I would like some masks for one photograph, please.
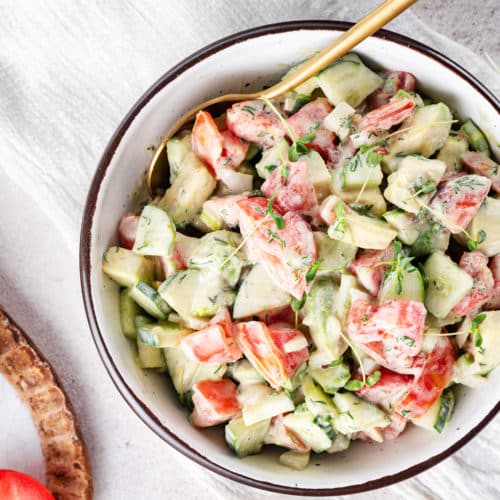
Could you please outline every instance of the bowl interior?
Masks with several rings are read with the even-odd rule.
[[[341,32],[337,29],[294,29],[245,39],[204,56],[197,62],[186,66],[176,78],[165,79],[163,86],[147,101],[125,131],[116,149],[110,158],[99,188],[90,233],[90,295],[99,332],[93,331],[104,345],[101,353],[117,372],[122,393],[141,416],[163,437],[172,442],[169,433],[178,439],[172,444],[193,456],[204,457],[211,463],[252,480],[297,492],[301,489],[334,489],[356,485],[358,490],[389,483],[410,474],[401,472],[442,453],[469,433],[490,413],[500,399],[500,370],[493,372],[480,390],[461,389],[456,410],[451,423],[443,435],[435,436],[424,430],[411,428],[396,441],[379,444],[354,443],[346,453],[313,457],[312,466],[300,474],[277,464],[278,451],[270,449],[263,454],[238,460],[225,445],[222,428],[200,431],[188,424],[186,411],[178,406],[174,392],[166,377],[144,372],[135,363],[132,346],[120,333],[118,310],[118,287],[101,274],[101,258],[107,247],[117,243],[116,226],[124,211],[135,208],[144,195],[141,185],[150,156],[147,147],[158,142],[164,132],[176,118],[194,104],[220,93],[258,89],[280,77],[290,65],[328,44]],[[493,105],[470,84],[445,65],[419,51],[387,39],[372,37],[361,44],[356,50],[371,66],[410,71],[416,75],[420,90],[447,103],[460,118],[471,117],[487,131],[494,144],[499,144],[500,128],[498,114]],[[426,467],[420,465],[412,471]]]

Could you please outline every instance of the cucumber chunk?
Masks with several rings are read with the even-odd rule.
[[[137,341],[138,353],[139,365],[144,369],[162,369],[166,367],[165,359],[162,350],[152,347],[142,342],[138,336]]]
[[[243,421],[247,426],[294,410],[295,406],[289,397],[285,392],[279,392],[271,391],[257,401],[253,401],[243,405],[242,412]]]
[[[324,126],[329,130],[335,133],[339,138],[341,142],[345,141],[351,133],[352,122],[351,118],[355,113],[355,109],[345,102],[340,102],[328,116],[324,120]]]
[[[297,94],[301,94],[305,96],[311,96],[312,92],[319,86],[316,76],[313,76],[295,88],[294,90]],[[285,74],[282,78],[282,80],[287,78],[293,74],[305,64],[309,60],[305,60],[300,62],[290,68]]]
[[[485,319],[479,324],[478,329],[472,336],[472,343],[474,347],[474,355],[475,361],[480,365],[480,375],[486,375],[495,368],[500,365],[500,310],[481,312]]]
[[[262,420],[251,425],[246,425],[241,416],[232,418],[225,428],[225,438],[227,443],[237,456],[240,458],[259,453],[264,443],[264,439],[268,432],[270,427],[271,419]]]
[[[203,204],[210,196],[213,192],[216,186],[216,181],[205,165],[198,159],[194,153],[189,152],[184,159],[178,174],[171,186],[168,188],[163,197],[159,202],[159,206],[166,211],[176,226],[183,227],[192,222],[201,210]]]
[[[397,169],[403,155],[417,153],[428,158],[443,146],[450,132],[451,128],[452,115],[448,107],[442,103],[437,103],[417,108],[413,116],[403,122],[400,130],[409,129],[392,137],[388,154],[383,157],[382,163],[384,170],[388,173],[394,172]]]
[[[283,420],[283,424],[288,428],[297,434],[299,438],[315,452],[320,453],[326,451],[332,446],[335,433],[328,424],[324,425],[319,418],[310,413],[304,406],[296,409],[294,413],[287,414]]]
[[[446,165],[446,173],[455,173],[462,170],[462,163],[461,157],[469,148],[468,142],[462,136],[456,135],[450,135],[446,140],[443,146],[438,152],[437,159],[444,162]]]
[[[390,424],[391,420],[382,410],[350,393],[342,393],[338,392],[333,395],[333,400],[340,413],[333,421],[334,429],[343,434],[349,434],[355,432],[364,431],[376,427],[385,427]]]
[[[452,388],[449,388],[444,391],[440,397],[425,414],[420,417],[411,419],[412,423],[418,426],[435,432],[441,434],[444,428],[451,418],[455,405],[455,396]]]
[[[129,289],[125,288],[120,291],[119,305],[120,321],[122,332],[128,338],[135,340],[137,336],[136,333],[135,317],[140,314],[140,309],[137,303],[129,296]]]
[[[310,375],[305,375],[302,380],[301,384],[305,399],[305,404],[309,412],[314,416],[321,415],[337,416],[337,411],[330,397],[319,387],[315,383]]]
[[[358,290],[358,286],[356,277],[348,273],[344,272],[341,276],[340,286],[336,297],[334,306],[336,315],[341,321],[344,325],[346,323],[349,313],[351,305],[351,299],[350,290]]]
[[[195,269],[187,269],[176,273],[163,282],[158,290],[159,294],[167,303],[171,307],[177,312],[184,321],[189,322],[190,318],[206,317],[215,315],[221,307],[233,305],[234,299],[234,293],[225,283],[220,274],[216,274]]]
[[[181,133],[168,140],[166,144],[167,156],[170,172],[170,185],[174,182],[180,170],[185,157],[188,153],[192,152],[191,141],[191,133]]]
[[[298,452],[290,450],[281,454],[279,458],[279,463],[284,466],[299,471],[305,470],[309,464],[310,460],[310,452]]]
[[[317,276],[332,276],[338,279],[342,271],[347,268],[355,257],[357,251],[356,247],[341,241],[333,240],[324,233],[319,231],[313,232],[317,249],[318,259],[322,260],[317,272]]]
[[[159,348],[177,347],[182,337],[190,333],[191,330],[181,327],[179,324],[171,322],[161,322],[142,325],[137,328],[137,334],[141,342],[152,347]]]
[[[247,275],[240,287],[234,302],[233,313],[233,317],[237,319],[249,317],[284,306],[290,303],[291,298],[288,294],[274,284],[264,268],[261,264],[256,264]]]
[[[326,166],[326,164],[320,154],[313,150],[312,150],[307,154],[300,156],[298,161],[302,161],[307,162],[309,174],[318,202],[321,202],[330,193],[331,177],[330,172]]]
[[[429,312],[438,318],[443,318],[447,316],[456,304],[470,292],[473,286],[473,281],[471,277],[456,264],[447,255],[437,252],[431,255],[426,261],[424,265],[424,275],[427,286],[425,304]]]
[[[488,156],[491,156],[491,149],[488,141],[485,135],[479,127],[475,123],[472,119],[468,119],[462,126],[460,130],[466,135],[469,142],[471,146],[474,150],[482,152]]]
[[[321,89],[332,105],[337,106],[340,102],[344,102],[355,108],[361,104],[364,99],[382,85],[383,81],[379,76],[363,64],[359,57],[353,53],[349,53],[336,61],[318,74],[318,82]]]
[[[340,169],[334,170],[334,175],[340,176],[340,186],[342,190],[360,190],[363,186],[368,189],[377,187],[382,183],[383,176],[380,164],[382,156],[374,153],[370,150],[363,152],[359,152],[348,162]]]
[[[166,302],[162,299],[160,295],[153,287],[142,281],[138,281],[130,290],[129,293],[130,297],[136,301],[139,306],[152,316],[158,319],[166,319],[168,315],[171,311]]]
[[[345,363],[341,362],[341,363],[325,367],[311,368],[309,371],[314,380],[321,386],[325,393],[330,394],[334,394],[350,380],[351,375],[349,366]]]
[[[282,164],[287,162],[288,158],[288,151],[290,146],[286,139],[282,138],[271,147],[263,152],[262,157],[256,165],[257,174],[263,179],[267,179],[276,168],[279,168]]]
[[[482,229],[486,234],[485,239],[478,245],[477,249],[481,251],[490,258],[500,253],[500,199],[487,197],[474,216],[468,228],[468,232],[473,238],[477,240]]]
[[[150,348],[158,352],[163,352],[167,368],[169,374],[175,389],[178,394],[180,403],[184,405],[188,402],[190,396],[189,394],[194,384],[202,380],[218,380],[223,378],[227,368],[226,364],[200,363],[193,360],[186,355],[181,347],[172,347],[164,349]]]
[[[167,257],[172,255],[174,240],[175,242],[175,226],[165,211],[153,205],[146,205],[143,209],[140,217],[134,244],[133,251],[143,255],[160,256]]]
[[[339,321],[333,313],[334,302],[338,287],[331,278],[325,277],[316,280],[308,293],[304,309],[305,315],[302,323],[308,326],[314,344],[317,350],[323,354],[324,362],[329,363],[339,358],[347,348],[347,345],[342,337],[341,326]]]
[[[252,384],[265,382],[265,380],[259,372],[251,365],[249,361],[245,359],[241,359],[235,363],[230,369],[230,374],[232,378],[241,384]]]
[[[391,271],[385,278],[379,294],[379,303],[383,303],[389,300],[410,300],[424,302],[425,296],[424,282],[419,270],[413,266],[409,266],[401,271],[398,276],[398,271]]]
[[[406,245],[413,245],[418,238],[421,232],[418,222],[413,215],[399,209],[395,209],[383,214],[383,218],[392,226],[398,230],[397,238]]]
[[[138,255],[130,250],[118,247],[111,247],[104,253],[103,260],[102,269],[104,273],[117,283],[125,287],[132,287],[138,281],[151,282],[154,276],[154,262],[146,257]]]
[[[417,257],[425,256],[438,251],[445,252],[448,248],[450,237],[450,231],[437,223],[430,223],[428,226],[423,225],[423,229],[419,229],[421,233],[412,245],[409,250],[410,255]]]

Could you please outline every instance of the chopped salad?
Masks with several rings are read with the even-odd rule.
[[[440,434],[453,414],[456,383],[479,388],[500,360],[500,172],[484,133],[470,118],[461,124],[447,105],[418,93],[414,74],[390,70],[377,74],[352,52],[280,98],[237,102],[219,117],[200,111],[192,126],[166,142],[170,173],[167,191],[148,201],[138,213],[125,213],[118,226],[120,245],[106,250],[102,271],[122,287],[119,302],[122,332],[135,343],[141,367],[167,373],[194,427],[223,425],[227,444],[240,458],[260,452],[266,444],[283,447],[280,463],[299,470],[306,467],[311,453],[342,452],[356,439],[380,442],[397,438],[410,423]]]

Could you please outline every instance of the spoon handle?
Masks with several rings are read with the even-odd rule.
[[[386,0],[380,5],[347,31],[339,37],[331,44],[306,62],[302,67],[287,78],[266,90],[264,95],[268,98],[273,98],[281,95],[296,87],[326,67],[340,57],[344,55],[355,46],[378,30],[413,4],[417,0]]]

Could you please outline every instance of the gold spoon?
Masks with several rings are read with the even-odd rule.
[[[309,60],[290,76],[264,91],[248,94],[240,94],[236,93],[219,96],[202,103],[196,106],[184,114],[169,128],[155,152],[150,164],[146,181],[149,193],[152,197],[157,189],[165,186],[168,176],[169,168],[166,150],[166,142],[201,110],[222,102],[232,103],[238,101],[256,99],[264,97],[271,99],[279,96],[296,87],[319,72],[390,21],[413,4],[417,0],[386,0],[370,13],[338,38],[331,44]]]

